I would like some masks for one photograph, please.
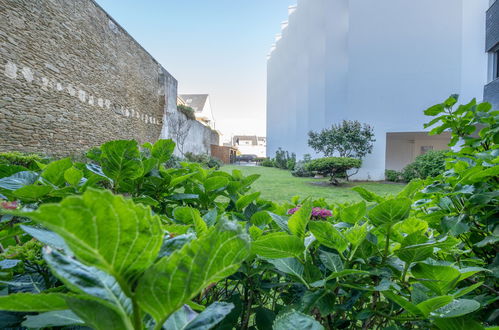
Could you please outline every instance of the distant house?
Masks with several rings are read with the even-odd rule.
[[[254,135],[250,136],[242,135],[237,135],[232,137],[232,145],[238,148],[240,154],[248,154],[255,155],[259,157],[266,157],[266,137],[261,137]]]
[[[205,125],[215,129],[215,122],[208,94],[180,94],[177,104],[181,104],[192,108],[195,112],[196,121],[197,120]]]

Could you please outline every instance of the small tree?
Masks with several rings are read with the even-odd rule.
[[[322,153],[327,157],[332,157],[336,151],[340,157],[351,157],[361,159],[373,151],[373,144],[375,141],[373,128],[369,125],[361,123],[357,121],[351,121],[343,120],[342,124],[334,124],[328,129],[324,129],[319,132],[310,131],[308,134],[309,136],[308,145],[316,151]]]
[[[185,142],[189,133],[192,121],[186,116],[178,112],[170,114],[170,117],[168,123],[171,138],[176,142],[177,147],[180,152],[182,156],[185,156],[184,149]]]

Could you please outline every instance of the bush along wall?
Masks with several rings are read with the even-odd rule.
[[[134,141],[111,141],[88,153],[89,163],[80,163],[65,159],[57,160],[30,170],[18,165],[0,164],[1,223],[0,324],[2,328],[23,326],[29,328],[86,326],[96,329],[331,329],[484,329],[498,326],[498,261],[497,257],[498,225],[498,112],[490,110],[490,105],[471,103],[453,110],[456,99],[452,97],[442,104],[427,110],[437,133],[444,127],[452,130],[454,140],[464,139],[465,145],[460,152],[449,156],[446,173],[434,178],[413,180],[396,196],[381,196],[359,187],[353,188],[363,198],[361,202],[337,205],[328,204],[322,199],[296,197],[282,205],[259,199],[259,192],[249,192],[258,175],[245,177],[237,170],[230,174],[183,161],[178,168],[165,168],[175,145],[168,139],[140,146]],[[478,138],[470,138],[474,126],[482,126]]]

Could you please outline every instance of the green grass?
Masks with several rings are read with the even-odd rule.
[[[302,197],[324,198],[330,203],[342,203],[352,201],[360,201],[361,199],[355,191],[350,189],[355,186],[360,186],[381,195],[390,194],[395,194],[402,190],[404,186],[403,184],[392,184],[376,182],[354,182],[338,187],[330,185],[324,186],[314,185],[313,182],[327,182],[327,179],[302,178],[293,177],[289,171],[258,166],[248,166],[226,165],[221,168],[222,171],[230,172],[235,169],[241,170],[244,175],[259,174],[262,176],[252,185],[252,191],[261,191],[261,198],[278,202],[290,201],[292,197],[298,195]]]

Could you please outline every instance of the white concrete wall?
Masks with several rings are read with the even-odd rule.
[[[362,168],[355,179],[384,179],[386,143],[386,132],[422,131],[423,125],[429,119],[422,114],[424,109],[443,100],[453,93],[461,94],[466,103],[471,97],[481,97],[486,78],[486,56],[483,50],[485,13],[488,6],[488,0],[299,0],[297,10],[289,17],[289,26],[282,33],[282,37],[268,61],[267,154],[272,156],[279,147],[294,152],[300,157],[306,153],[315,154],[307,145],[307,131],[328,127],[344,119],[355,120],[373,125],[377,139],[373,153],[364,159]]]
[[[188,134],[185,140],[183,149],[184,153],[190,152],[196,154],[210,154],[211,150],[210,146],[211,142],[211,130],[210,128],[195,120],[190,120],[182,113],[176,110],[176,105],[174,109],[169,111],[165,116],[163,130],[161,136],[162,139],[172,139],[177,142],[171,131],[169,124],[172,120],[176,120],[176,117],[180,117],[183,120],[188,120],[189,124],[188,129]],[[182,156],[177,144],[174,153],[177,156]]]

